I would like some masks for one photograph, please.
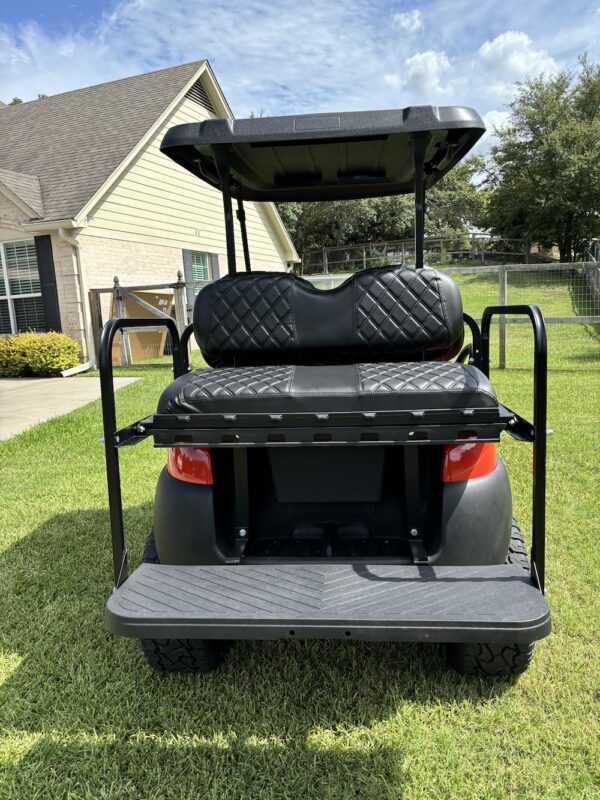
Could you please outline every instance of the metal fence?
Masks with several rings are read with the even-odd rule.
[[[549,350],[549,366],[557,369],[600,368],[600,262],[579,262],[564,264],[506,264],[490,266],[463,266],[441,267],[459,286],[465,311],[478,320],[487,305],[535,303],[540,306],[548,324]],[[194,298],[207,282],[185,284],[181,275],[176,283],[124,287],[116,278],[112,287],[91,290],[90,295],[95,337],[97,343],[103,326],[110,317],[173,317],[181,333],[191,320]],[[142,365],[169,364],[170,343],[163,327],[129,330],[121,336],[113,351],[113,363],[123,365]],[[530,337],[526,318],[500,317],[494,327],[492,355],[494,365],[528,368],[531,362],[528,349]],[[334,288],[346,279],[347,275],[335,274],[308,277],[310,281],[319,289]]]
[[[431,265],[469,265],[530,264],[551,263],[557,260],[548,255],[536,252],[522,240],[497,238],[486,235],[467,235],[452,238],[426,237],[424,244],[424,254],[425,262]],[[377,243],[368,243],[338,247],[327,247],[319,250],[303,252],[298,272],[304,275],[347,273],[391,263],[414,264],[414,238],[396,241]]]
[[[548,325],[549,351],[549,366],[557,369],[600,368],[600,262],[576,262],[537,265],[527,264],[508,264],[488,266],[470,266],[440,267],[441,271],[451,275],[459,287],[465,312],[480,320],[484,308],[489,305],[535,303],[540,306]],[[526,367],[531,363],[527,349],[528,337],[527,318],[498,318],[495,325],[495,338],[492,349],[493,364],[502,367]],[[348,275],[332,275],[304,276],[318,288],[325,289],[333,288],[347,279]]]
[[[178,271],[178,280],[172,283],[126,286],[121,285],[116,275],[112,287],[91,289],[89,293],[92,325],[96,352],[96,363],[98,363],[98,348],[101,332],[106,322],[112,318],[174,318],[180,335],[191,320],[195,296],[209,281],[185,282],[182,273]],[[113,365],[136,366],[170,365],[171,343],[165,327],[158,325],[124,329],[115,338],[113,349]]]

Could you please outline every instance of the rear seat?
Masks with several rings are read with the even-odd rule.
[[[474,366],[448,361],[459,352],[464,336],[462,305],[457,287],[449,277],[429,268],[418,270],[395,266],[357,273],[332,291],[320,291],[304,280],[288,274],[258,272],[226,277],[206,287],[197,297],[194,313],[195,336],[205,358],[215,369],[198,369],[177,379],[162,393],[158,413],[270,413],[497,408],[496,395],[487,378]]]
[[[450,362],[409,362],[327,366],[286,365],[195,370],[174,381],[162,395],[158,408],[159,413],[298,413],[302,412],[410,410],[497,408],[495,393],[487,378],[473,366]]]

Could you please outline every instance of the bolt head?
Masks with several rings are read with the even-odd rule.
[[[413,537],[417,537],[418,535],[418,530],[415,528],[414,528],[410,530],[410,535]]]
[[[242,538],[246,537],[247,533],[246,529],[243,528],[239,530],[239,536]]]

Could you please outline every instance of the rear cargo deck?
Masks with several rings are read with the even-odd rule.
[[[522,568],[514,565],[449,567],[369,564],[360,562],[348,564],[303,563],[186,566],[143,564],[113,594],[107,604],[107,626],[112,633],[138,638],[223,638],[227,639],[346,638],[400,641],[465,642],[473,641],[528,642],[545,637],[551,629],[548,603]]]

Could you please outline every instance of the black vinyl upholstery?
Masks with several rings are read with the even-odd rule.
[[[272,413],[497,408],[496,395],[487,378],[474,366],[448,361],[457,353],[463,342],[462,302],[457,287],[449,277],[430,268],[417,270],[393,266],[357,273],[335,289],[322,292],[303,279],[284,273],[247,273],[220,279],[199,293],[194,310],[194,331],[205,359],[214,369],[198,369],[177,379],[164,392],[159,402],[158,413]]]
[[[303,279],[287,273],[254,272],[225,277],[206,287],[197,297],[194,312],[194,329],[196,338],[207,363],[214,367],[289,364],[305,365],[432,360],[449,359],[457,354],[462,346],[464,330],[462,304],[458,288],[449,277],[431,268],[417,270],[399,266],[390,266],[356,273],[335,289],[322,291]]]
[[[497,404],[495,393],[487,378],[475,367],[455,362],[407,362],[325,366],[277,365],[196,370],[175,380],[163,393],[158,406],[159,413],[280,413],[346,411],[418,410],[465,408],[496,408]]]

